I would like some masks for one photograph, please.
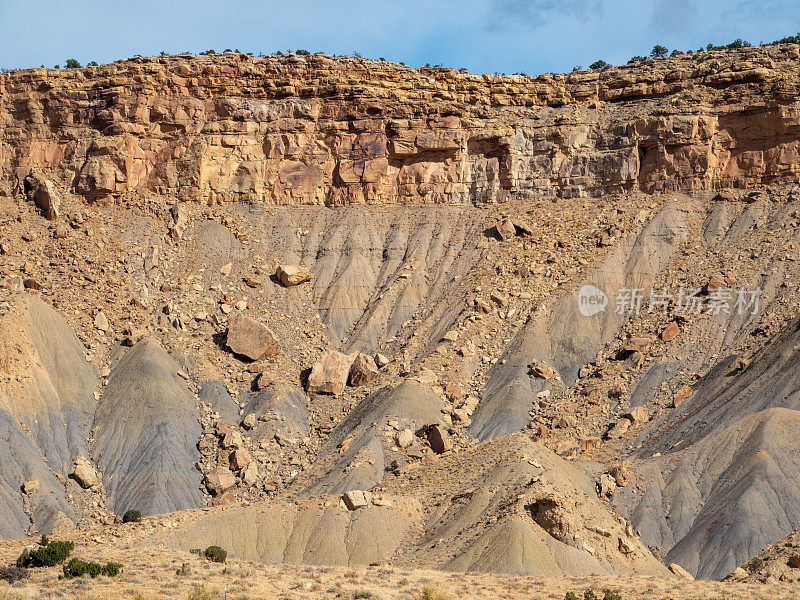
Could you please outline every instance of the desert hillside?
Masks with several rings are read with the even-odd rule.
[[[327,584],[351,595],[359,582],[414,595],[430,580],[443,589],[466,573],[489,573],[506,595],[539,589],[543,599],[593,587],[678,597],[759,597],[767,583],[788,597],[800,574],[794,551],[800,519],[800,378],[796,376],[800,344],[800,46],[785,44],[659,58],[615,68],[561,74],[494,76],[318,54],[139,57],[84,69],[31,69],[0,73],[0,539],[8,563],[43,534],[127,565],[121,585],[144,592],[185,563],[192,565],[175,593],[206,579],[222,590],[234,569],[314,579],[308,591]],[[229,569],[210,565],[188,551],[216,544],[228,550]],[[21,592],[46,595],[49,574],[19,584]],[[120,523],[130,509],[145,515],[141,523]],[[281,585],[248,593],[300,593]],[[474,581],[463,597],[484,597]],[[163,567],[141,563],[145,551]]]

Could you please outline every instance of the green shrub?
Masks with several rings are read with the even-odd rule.
[[[565,596],[565,600],[580,600],[580,598],[573,592],[567,592]]]
[[[95,562],[89,562],[83,561],[77,558],[72,558],[68,563],[63,566],[63,578],[70,579],[88,574],[91,578],[95,578],[99,575],[103,575],[109,577],[116,577],[122,570],[122,564],[110,562],[105,565],[101,565]]]
[[[373,593],[367,590],[362,590],[355,592],[352,596],[353,600],[362,600],[369,599],[375,597]]]
[[[141,511],[131,509],[125,512],[122,519],[123,523],[136,522],[140,522],[142,518]]]
[[[620,594],[609,589],[604,589],[604,593],[603,600],[622,600],[622,596]]]
[[[12,566],[0,566],[0,579],[9,583],[13,583],[20,580],[27,578],[29,574],[28,570],[20,567]]]
[[[220,547],[221,546],[210,546],[204,550],[204,556],[213,562],[220,563],[225,563],[227,556],[227,551]]]
[[[21,568],[44,567],[54,566],[64,562],[74,548],[74,543],[70,541],[66,542],[60,541],[50,541],[43,537],[43,541],[49,542],[44,546],[32,551],[27,549],[17,558],[16,566]]]
[[[192,548],[191,550],[190,548],[190,553],[195,554],[199,556],[203,556],[203,550],[199,548]]]
[[[602,60],[598,60],[594,62],[588,67],[591,69],[605,69],[610,67],[611,65],[606,62],[607,61]]]
[[[81,68],[80,62],[73,58],[69,58],[71,59],[67,59],[65,64],[66,68]]]
[[[760,557],[754,558],[745,565],[745,568],[752,574],[759,572],[764,566],[764,562]]]
[[[586,589],[584,593],[584,600],[600,600],[596,595],[593,590],[589,589]]]

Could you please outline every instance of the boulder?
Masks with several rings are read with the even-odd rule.
[[[667,568],[674,574],[680,578],[686,580],[693,581],[694,577],[687,571],[679,565],[675,563],[670,563]]]
[[[665,342],[669,342],[680,334],[680,328],[676,322],[671,322],[661,331],[660,335],[660,339]]]
[[[75,461],[72,476],[84,489],[89,489],[95,487],[99,482],[99,478],[96,470],[91,462],[84,457],[80,456]]]
[[[309,269],[303,266],[293,265],[279,265],[276,270],[276,278],[285,286],[295,286],[312,279],[313,275]]]
[[[207,474],[205,480],[206,487],[210,494],[216,497],[223,495],[227,491],[236,485],[236,478],[230,470],[222,466],[218,466]]]
[[[617,355],[617,360],[622,360],[637,352],[642,354],[646,354],[650,348],[651,340],[650,338],[640,337],[632,337],[623,345]]]
[[[387,366],[390,362],[389,358],[384,355],[380,353],[376,353],[374,357],[375,363],[378,368],[381,369]]]
[[[32,200],[42,213],[46,219],[51,220],[58,218],[61,199],[60,194],[53,183],[49,180],[32,171],[24,180],[24,187],[29,200]]]
[[[378,376],[378,368],[374,359],[370,356],[362,353],[358,353],[353,362],[350,368],[349,375],[349,385],[356,387],[369,384]]]
[[[397,436],[397,445],[401,448],[406,448],[410,446],[413,442],[414,438],[414,434],[410,428],[405,428],[399,432]]]
[[[529,374],[541,379],[549,380],[555,376],[555,370],[550,366],[543,362],[535,361],[529,365]]]
[[[453,445],[449,436],[442,425],[436,424],[426,426],[425,431],[425,436],[433,451],[437,454],[442,454],[452,449]]]
[[[23,483],[22,490],[25,495],[32,495],[37,493],[40,489],[40,482],[37,480],[28,480]]]
[[[230,318],[228,326],[227,343],[228,348],[237,355],[243,356],[253,361],[261,360],[275,355],[278,349],[277,337],[269,328],[243,315],[236,314]]]
[[[242,421],[242,427],[247,430],[252,429],[256,424],[256,417],[254,413],[248,413]]]
[[[677,407],[693,393],[693,389],[689,386],[684,386],[677,390],[677,391],[673,397],[671,405],[674,409]]]
[[[618,439],[622,437],[627,431],[630,427],[632,422],[629,419],[623,418],[618,420],[618,421],[613,427],[606,435],[608,439]]]
[[[799,569],[800,569],[800,554],[794,554],[788,559],[787,564],[790,568]]]
[[[623,415],[623,418],[630,420],[633,423],[638,423],[647,421],[649,418],[649,414],[647,408],[644,406],[637,406],[629,411],[629,412]]]
[[[231,453],[230,458],[230,466],[232,471],[241,471],[247,469],[252,462],[252,455],[246,450],[242,448],[238,448]]]
[[[600,480],[598,484],[598,494],[601,499],[610,498],[614,493],[617,487],[613,477],[607,473],[601,474]]]
[[[510,218],[505,217],[500,220],[496,223],[495,228],[499,236],[502,240],[506,240],[514,236],[516,232],[514,225]]]
[[[371,503],[372,495],[370,492],[361,490],[351,490],[346,492],[342,496],[342,500],[347,508],[347,509],[352,511],[369,505]]]
[[[338,395],[343,393],[349,377],[351,367],[356,357],[356,353],[348,355],[334,350],[326,350],[314,365],[308,379],[306,389],[308,393],[320,393]]]
[[[94,325],[97,330],[104,332],[108,331],[110,324],[103,311],[99,311],[95,316],[94,321]]]
[[[631,470],[624,466],[619,465],[611,468],[608,473],[614,480],[617,487],[623,487],[627,486],[630,482],[632,474]]]

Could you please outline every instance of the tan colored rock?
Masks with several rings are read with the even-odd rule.
[[[677,408],[682,402],[692,395],[693,389],[689,386],[683,386],[678,390],[673,397],[671,404],[672,408]]]
[[[229,319],[226,345],[234,353],[254,361],[262,360],[275,355],[278,349],[277,337],[269,328],[241,314],[235,314]]]
[[[611,468],[608,473],[614,480],[617,487],[626,487],[630,482],[632,474],[630,469],[622,465],[618,465]]]
[[[94,320],[94,325],[97,330],[104,332],[108,331],[110,327],[110,324],[106,316],[102,310],[96,313]]]
[[[85,489],[95,488],[99,483],[99,476],[93,464],[85,457],[79,456],[75,461],[71,476]]]
[[[348,355],[334,350],[326,350],[313,366],[307,382],[306,389],[308,393],[315,393],[339,395],[344,392],[349,376],[351,367],[356,357],[356,353]]]
[[[351,490],[346,492],[342,495],[342,499],[347,509],[353,511],[367,506],[371,503],[372,495],[370,492],[361,490]]]
[[[259,479],[259,469],[257,461],[251,461],[241,474],[242,482],[246,485],[250,486],[258,484]]]
[[[42,175],[32,171],[24,180],[24,185],[28,198],[33,201],[40,210],[47,220],[54,220],[58,218],[61,201],[61,195],[52,181],[43,177]]]
[[[372,383],[378,375],[378,368],[373,358],[370,356],[359,352],[353,361],[349,371],[349,377],[348,381],[349,385],[356,387]]]
[[[238,448],[232,452],[230,456],[230,466],[231,470],[237,472],[245,469],[252,463],[252,455],[246,450],[242,448]]]
[[[206,475],[205,480],[205,485],[210,494],[217,497],[221,496],[236,485],[236,478],[230,470],[224,467],[218,466]]]
[[[529,374],[533,375],[533,376],[547,380],[553,379],[555,375],[555,371],[552,367],[545,363],[540,361],[535,361],[529,365]]]
[[[242,428],[249,430],[255,427],[256,421],[256,415],[253,413],[248,413],[242,421]]]
[[[649,412],[645,406],[638,406],[623,415],[623,418],[630,420],[633,423],[638,423],[645,422],[649,420]]]
[[[516,232],[514,225],[510,218],[506,217],[496,222],[495,228],[499,236],[503,241],[515,236]]]
[[[609,439],[619,439],[625,434],[632,424],[631,420],[624,418],[620,418],[614,426],[605,436]]]
[[[614,493],[617,487],[613,477],[606,473],[605,473],[600,476],[600,479],[598,485],[598,496],[602,499],[610,498]]]
[[[397,444],[400,448],[408,448],[413,442],[414,438],[414,434],[410,428],[405,428],[398,433],[396,438]]]
[[[388,357],[380,353],[376,353],[374,358],[376,365],[379,369],[382,369],[388,365],[390,361]]]
[[[670,563],[667,568],[674,574],[680,578],[686,580],[690,581],[694,581],[694,577],[687,571],[679,565],[675,563]]]
[[[310,280],[314,277],[309,269],[303,266],[295,265],[279,265],[276,270],[276,278],[285,286],[295,286]]]
[[[224,434],[222,438],[222,447],[229,449],[234,449],[241,448],[244,442],[241,433],[233,429],[228,429]]]
[[[678,324],[673,321],[663,328],[660,334],[660,339],[665,342],[669,342],[675,338],[680,334],[680,328]]]
[[[22,490],[25,495],[33,495],[39,492],[40,488],[40,484],[38,480],[28,480],[23,483]]]
[[[787,561],[787,565],[791,568],[796,569],[800,569],[800,554],[792,554]]]

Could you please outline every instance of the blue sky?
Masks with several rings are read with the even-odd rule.
[[[679,49],[726,43],[740,37],[755,44],[800,32],[800,0],[373,0],[225,1],[81,0],[0,0],[0,68],[62,64],[72,56],[84,64],[91,60],[106,62],[136,54],[233,49],[266,53],[299,48],[338,54],[360,53],[366,57],[402,61],[410,65],[439,64],[477,72],[538,73],[570,70],[574,65],[586,66],[598,58],[616,65],[637,54],[647,54],[655,43]]]

